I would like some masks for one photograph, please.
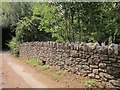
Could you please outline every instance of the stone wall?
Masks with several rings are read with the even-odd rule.
[[[47,42],[27,42],[22,44],[21,44],[19,48],[20,58],[26,59],[30,59],[34,57],[39,59],[41,60],[45,60],[47,64],[52,65],[58,67],[62,69],[65,69],[79,75],[85,76],[102,81],[106,86],[107,87],[116,87],[120,88],[120,45],[114,44],[107,46],[103,44],[101,46],[98,44],[97,43],[93,44],[87,43],[89,44],[80,43],[82,44],[74,43],[65,43]]]

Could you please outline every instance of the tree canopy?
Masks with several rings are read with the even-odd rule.
[[[5,2],[3,3],[2,4],[2,13],[0,16],[2,23],[0,24],[3,28],[4,27],[10,26],[15,33],[15,38],[21,43],[29,41],[49,41],[51,40],[59,42],[80,42],[78,43],[85,42],[93,42],[91,43],[97,42],[101,43],[103,42],[107,43],[107,44],[111,42],[120,44],[120,2]]]

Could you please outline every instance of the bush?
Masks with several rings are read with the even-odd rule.
[[[19,56],[19,44],[20,44],[18,40],[14,37],[13,37],[11,41],[10,41],[8,45],[10,48],[13,55],[17,57]]]
[[[85,85],[87,88],[91,88],[95,86],[96,82],[95,80],[91,79],[86,81],[85,80]]]

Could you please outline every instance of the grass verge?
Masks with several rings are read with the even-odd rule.
[[[42,72],[51,77],[55,80],[59,80],[60,79],[60,75],[56,74],[57,73],[52,72],[50,68],[52,66],[47,65],[43,65],[45,64],[41,61],[43,60],[39,60],[37,59],[33,58],[29,60],[22,60],[23,62],[30,65],[34,67],[39,71]]]
[[[85,77],[79,76],[67,71],[68,70],[62,70],[57,68],[53,66],[45,65],[44,64],[42,61],[43,60],[39,60],[35,58],[33,58],[29,60],[20,60],[22,61],[27,64],[28,64],[33,67],[37,69],[39,72],[42,72],[48,76],[49,76],[53,79],[58,82],[60,82],[64,83],[67,88],[70,88],[68,87],[73,88],[73,87],[76,88],[103,88],[103,85],[100,83],[99,83],[93,79],[90,79]]]

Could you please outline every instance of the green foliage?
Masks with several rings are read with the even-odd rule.
[[[37,58],[33,57],[33,58],[28,60],[24,60],[25,63],[36,66],[38,65],[39,66],[43,66],[45,64],[41,61],[43,60],[38,60]]]
[[[1,5],[2,3],[2,8],[1,6],[2,11],[2,15],[0,15],[0,19],[2,19],[2,23],[0,23],[0,24],[2,27],[6,27],[11,26],[12,27],[16,26],[16,23],[20,20],[25,17],[28,17],[32,15],[32,7],[34,3],[24,2],[2,2]]]
[[[8,46],[9,46],[11,50],[13,55],[18,57],[19,55],[19,44],[20,44],[16,38],[14,36],[10,42],[9,42]]]
[[[27,42],[34,41],[45,41],[51,39],[50,36],[51,38],[51,34],[46,32],[43,30],[39,31],[38,29],[38,25],[39,27],[40,25],[39,21],[40,23],[40,19],[36,17],[31,17],[30,19],[27,17],[24,18],[17,23],[17,26],[15,30],[16,34],[16,38],[22,43],[25,42],[29,41]]]
[[[96,82],[97,81],[91,79],[86,81],[85,80],[85,85],[87,88],[91,88],[95,86]]]
[[[43,60],[39,60],[33,57],[33,58],[28,60],[24,60],[22,61],[37,68],[37,70],[41,71],[42,72],[56,80],[57,80],[61,77],[59,75],[54,72],[50,71],[50,66],[48,65],[44,65],[42,61]]]
[[[33,9],[33,12],[34,16],[39,18],[40,19],[40,23],[39,28],[38,26],[39,31],[45,30],[45,32],[50,33],[52,34],[52,38],[57,40],[60,41],[62,40],[62,38],[60,34],[59,33],[61,29],[59,25],[61,21],[58,20],[61,19],[61,15],[59,15],[59,12],[60,8],[59,7],[55,7],[55,6],[48,3],[36,3]]]
[[[97,3],[91,2],[44,2],[26,3],[22,3],[18,2],[20,3],[3,3],[3,7],[2,8],[4,12],[3,13],[0,18],[0,19],[4,19],[3,20],[1,24],[8,25],[12,26],[15,31],[16,36],[14,37],[21,43],[29,41],[49,41],[53,40],[59,42],[90,42],[95,43],[93,42],[98,42],[100,43],[105,42],[108,44],[109,42],[120,43],[120,2],[95,2]]]

